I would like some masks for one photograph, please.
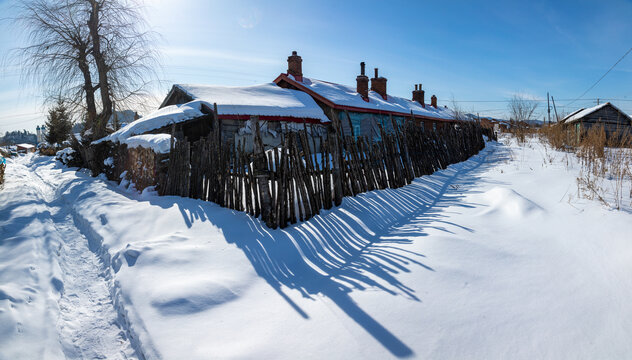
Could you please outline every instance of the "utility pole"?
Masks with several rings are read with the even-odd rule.
[[[547,104],[548,118],[548,122],[550,126],[550,109],[551,111],[550,107],[549,94],[547,91]]]
[[[601,104],[600,103],[600,99],[598,97],[597,99],[597,105]]]
[[[557,122],[559,122],[559,119],[558,114],[556,108],[555,102],[553,97],[551,96],[554,108],[555,114],[556,123]]]

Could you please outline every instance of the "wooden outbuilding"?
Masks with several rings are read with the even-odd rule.
[[[17,149],[18,152],[31,153],[35,152],[36,149],[35,145],[23,143],[24,144],[18,144],[16,145]]]
[[[578,137],[584,132],[595,126],[601,126],[604,128],[607,138],[616,133],[620,134],[632,132],[632,118],[610,102],[608,102],[589,108],[585,108],[579,109],[566,116],[561,122],[565,126],[573,128]]]

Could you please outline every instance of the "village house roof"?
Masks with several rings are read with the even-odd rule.
[[[217,104],[217,112],[220,119],[238,119],[247,120],[254,115],[259,116],[262,120],[285,121],[316,123],[331,121],[325,116],[322,110],[310,96],[300,91],[281,88],[273,83],[258,85],[237,87],[202,85],[193,85],[175,84],[163,102],[159,109],[128,124],[117,131],[101,139],[95,141],[94,144],[107,141],[124,143],[128,139],[172,124],[183,123],[210,114],[213,108],[213,104]]]
[[[282,88],[273,83],[268,83],[251,86],[226,86],[204,85],[175,84],[162,105],[169,104],[173,97],[184,94],[191,100],[200,100],[210,104],[217,104],[217,112],[220,118],[233,118],[246,120],[253,115],[257,115],[263,120],[276,120],[300,122],[304,119],[308,122],[329,122],[323,111],[309,95],[300,91]]]
[[[436,108],[428,105],[424,108],[420,103],[404,98],[395,96],[387,95],[385,100],[381,95],[371,89],[368,93],[368,101],[364,100],[354,86],[343,85],[305,77],[303,77],[301,82],[291,75],[283,73],[273,81],[277,84],[284,81],[297,88],[311,95],[315,98],[331,107],[353,111],[390,114],[402,116],[410,116],[411,112],[415,115],[422,118],[444,120],[454,120],[454,114],[452,110],[440,107]]]
[[[611,106],[626,117],[632,122],[632,118],[629,115],[622,111],[610,102],[605,102],[607,103],[600,104],[593,107],[587,108],[582,108],[575,111],[565,117],[562,121],[563,123],[567,124],[575,122],[607,106]]]
[[[173,124],[180,123],[197,118],[209,113],[212,106],[202,101],[192,101],[185,104],[172,105],[161,108],[123,127],[117,131],[101,139],[94,141],[93,145],[104,141],[123,142],[127,139],[133,136],[138,135]]]

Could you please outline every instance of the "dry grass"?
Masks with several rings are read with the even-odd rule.
[[[529,126],[522,122],[514,122],[513,121],[508,131],[518,142],[520,144],[524,144],[529,136],[537,133],[537,129],[533,127],[529,127]]]
[[[544,127],[538,132],[544,143],[555,149],[569,151],[575,154],[579,160],[580,166],[580,173],[577,178],[578,196],[589,199],[597,199],[605,205],[620,210],[625,199],[632,200],[632,137],[629,131],[620,131],[607,135],[602,126],[595,126],[583,131],[578,137],[573,128],[564,127],[560,125],[555,125],[548,127]]]
[[[4,182],[4,174],[6,165],[4,164],[0,164],[0,184],[1,186]]]

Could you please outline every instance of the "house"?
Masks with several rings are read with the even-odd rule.
[[[320,141],[326,138],[328,128],[332,123],[345,135],[364,136],[377,140],[381,138],[381,129],[388,131],[395,126],[403,126],[406,121],[411,121],[429,131],[456,124],[454,112],[447,108],[438,106],[437,97],[433,95],[429,104],[424,103],[425,92],[420,84],[415,85],[411,99],[388,95],[387,90],[387,79],[379,75],[375,68],[375,77],[370,79],[365,74],[365,64],[361,62],[361,71],[353,87],[305,77],[302,72],[302,59],[295,50],[288,58],[288,71],[279,75],[272,83],[249,86],[227,86],[174,84],[160,106],[158,110],[131,123],[96,143],[109,140],[123,143],[130,137],[143,134],[169,134],[175,130],[175,137],[193,142],[208,135],[214,127],[218,126],[224,143],[244,144],[247,152],[253,149],[255,120],[259,121],[262,139],[266,148],[276,147],[282,142],[284,132],[306,129],[312,134],[312,146],[319,147]]]
[[[595,126],[603,126],[607,137],[617,133],[632,132],[632,119],[629,115],[622,111],[610,102],[607,102],[590,108],[585,108],[579,109],[566,116],[561,122],[564,126],[573,127],[578,138],[582,132],[587,130]]]
[[[279,87],[273,83],[259,85],[230,87],[224,86],[174,84],[158,110],[135,121],[99,141],[110,141],[123,143],[133,136],[144,134],[170,134],[174,126],[176,138],[188,140],[192,142],[208,135],[212,129],[216,119],[224,142],[235,144],[243,143],[246,151],[252,151],[255,126],[255,119],[259,121],[263,143],[267,147],[276,147],[282,142],[282,133],[306,128],[317,136],[326,136],[326,124],[330,122],[322,110],[310,96],[302,92]]]
[[[34,145],[30,144],[22,143],[23,144],[18,144],[16,145],[18,154],[19,153],[24,153],[35,152],[36,148]]]
[[[412,120],[417,124],[428,130],[435,130],[456,121],[453,112],[447,108],[438,106],[436,96],[432,95],[430,104],[426,104],[424,99],[425,93],[420,84],[415,85],[411,100],[387,94],[387,79],[380,76],[376,67],[375,76],[369,80],[365,73],[365,62],[361,63],[360,75],[356,76],[356,87],[348,86],[315,79],[304,76],[302,70],[302,58],[294,50],[288,58],[288,68],[287,73],[282,73],[273,82],[283,88],[297,90],[309,94],[323,110],[331,121],[340,123],[344,135],[364,136],[379,139],[380,135],[379,126],[387,129],[391,128],[393,121],[402,126],[406,119]]]
[[[118,111],[114,111],[110,117],[106,126],[109,131],[115,131],[140,118],[137,112],[133,110],[120,110]]]

